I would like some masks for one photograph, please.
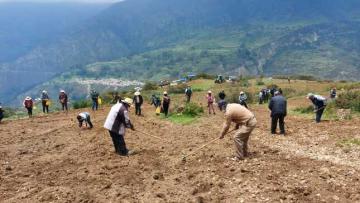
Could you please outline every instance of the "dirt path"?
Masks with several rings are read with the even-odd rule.
[[[234,162],[229,159],[233,152],[233,142],[229,136],[224,140],[216,142],[195,155],[188,157],[185,163],[181,161],[182,152],[187,154],[214,138],[218,137],[223,121],[222,114],[218,112],[216,116],[206,115],[193,124],[184,126],[161,120],[152,114],[153,108],[146,106],[145,117],[132,117],[136,129],[162,138],[167,141],[161,141],[136,132],[127,131],[126,141],[129,148],[138,150],[139,154],[129,157],[120,157],[113,153],[113,148],[109,135],[102,127],[108,109],[98,111],[93,115],[95,128],[91,130],[79,130],[74,120],[77,112],[73,111],[68,114],[54,114],[48,117],[40,117],[4,123],[0,127],[0,155],[1,159],[0,186],[0,202],[160,202],[340,202],[360,202],[359,167],[359,150],[355,148],[345,150],[336,144],[344,138],[360,137],[358,130],[360,123],[358,119],[342,122],[327,122],[317,125],[305,118],[289,116],[287,122],[289,134],[285,137],[271,136],[269,132],[270,119],[265,106],[253,106],[259,123],[251,138],[250,145],[251,157],[243,162]]]

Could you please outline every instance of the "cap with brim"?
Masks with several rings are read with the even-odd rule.
[[[65,91],[63,90],[60,91],[61,93],[65,93]]]
[[[126,98],[122,100],[121,101],[121,102],[126,104],[131,105],[133,102],[134,101],[130,98]]]
[[[209,90],[208,93],[211,94],[213,92]]]

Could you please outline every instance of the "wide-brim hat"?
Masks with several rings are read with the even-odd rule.
[[[208,93],[209,94],[211,94],[213,92],[209,90]]]
[[[65,91],[64,90],[60,90],[60,93],[65,93]]]
[[[135,96],[139,96],[141,93],[138,91],[134,93]]]
[[[31,96],[30,98],[29,96],[24,99],[26,100],[31,100]]]
[[[244,94],[243,90],[242,92],[241,90],[240,95]]]
[[[45,90],[42,91],[43,93],[47,93],[47,91]]]
[[[121,102],[126,104],[131,105],[133,103],[133,99],[129,98],[124,98],[126,99],[121,100]]]
[[[165,95],[167,95],[168,94],[166,90],[165,92],[162,93]]]

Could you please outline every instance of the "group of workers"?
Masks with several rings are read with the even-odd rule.
[[[253,113],[249,110],[246,102],[248,97],[245,92],[241,91],[239,97],[239,102],[227,104],[225,91],[223,90],[218,93],[219,100],[218,105],[220,111],[224,111],[225,116],[225,120],[219,139],[223,139],[229,131],[231,123],[235,123],[236,136],[234,140],[236,148],[236,153],[232,160],[242,160],[248,156],[248,144],[249,137],[256,125],[257,121]],[[113,142],[116,153],[123,156],[127,156],[136,153],[127,149],[124,137],[126,128],[135,129],[129,118],[129,107],[134,104],[135,108],[135,115],[142,116],[142,107],[144,100],[139,90],[134,93],[133,99],[127,98],[115,97],[116,104],[112,106],[104,124],[104,128],[108,130]],[[260,104],[270,99],[268,107],[271,112],[271,133],[276,134],[277,125],[279,122],[280,134],[285,135],[285,118],[287,115],[287,102],[280,89],[271,88],[270,90],[264,89],[260,91],[259,98]],[[309,93],[306,97],[315,105],[316,123],[320,122],[323,113],[326,106],[326,99],[322,96]],[[156,109],[160,108],[167,118],[170,105],[170,98],[166,90],[163,94],[162,102],[156,95],[152,95],[151,99],[151,103]],[[77,119],[80,127],[84,124],[91,129],[93,126],[89,112],[83,112],[77,115]],[[207,105],[209,114],[215,114],[214,105],[216,101],[212,91],[208,90],[206,97]],[[44,90],[41,95],[41,101],[44,113],[49,113],[50,98],[47,92]],[[68,110],[68,97],[64,90],[60,90],[59,99],[63,111]],[[31,97],[26,97],[23,103],[28,112],[29,117],[31,117],[34,103]],[[99,95],[95,90],[91,90],[90,95],[93,102],[92,108],[95,112],[98,108]],[[193,91],[189,85],[185,90],[186,103],[190,103]],[[336,87],[330,90],[330,99],[336,99]],[[0,123],[5,113],[0,105]]]

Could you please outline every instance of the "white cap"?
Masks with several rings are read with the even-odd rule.
[[[24,99],[27,100],[31,100],[31,97],[28,96]]]
[[[208,93],[209,94],[211,94],[213,92],[209,90]]]
[[[166,90],[163,94],[166,95],[168,94]]]
[[[61,93],[65,93],[65,91],[64,90],[60,90]]]
[[[120,101],[129,105],[131,105],[133,102],[134,101],[130,98],[126,98]]]
[[[243,90],[242,92],[241,90],[240,95],[244,94]]]
[[[141,93],[138,91],[134,93],[135,96],[139,96]]]

